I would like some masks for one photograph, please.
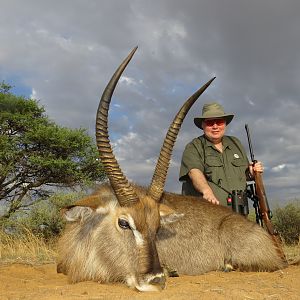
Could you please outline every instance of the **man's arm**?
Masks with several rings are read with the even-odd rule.
[[[189,178],[190,178],[195,189],[199,192],[203,194],[203,198],[209,202],[210,202],[213,204],[217,204],[218,206],[219,202],[217,198],[216,198],[205,177],[203,173],[198,169],[191,169],[188,173]]]

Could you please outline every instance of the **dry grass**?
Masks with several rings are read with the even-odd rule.
[[[283,250],[286,256],[288,262],[292,264],[300,264],[300,238],[298,244],[299,245],[290,246],[283,244]]]
[[[23,230],[24,234],[20,235],[13,235],[5,233],[2,231],[0,231],[0,263],[17,263],[36,264],[51,263],[55,262],[56,254],[54,243],[46,243],[43,239],[35,235],[29,230],[25,228]]]

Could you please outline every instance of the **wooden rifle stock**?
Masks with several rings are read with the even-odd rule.
[[[267,228],[268,232],[272,235],[276,234],[276,232],[271,222],[271,213],[267,200],[263,182],[262,175],[262,174],[258,172],[254,172],[254,178],[256,195],[258,199],[259,205],[259,210],[260,216]]]
[[[279,256],[286,262],[286,258],[282,248],[282,242],[278,233],[275,229],[271,221],[272,216],[266,195],[262,177],[262,173],[254,171],[255,192],[258,201],[258,205],[259,217],[262,220],[261,225],[265,224],[268,233],[270,234],[273,241],[276,246]],[[253,167],[257,161],[254,158],[254,153],[253,155],[251,140],[248,126],[249,125],[245,124],[245,129],[246,129],[249,146],[251,158],[252,162]]]
[[[262,178],[262,174],[258,172],[254,172],[254,176],[256,195],[258,199],[260,216],[263,222],[261,223],[265,224],[267,231],[271,236],[273,241],[276,246],[278,254],[284,261],[287,261],[284,253],[282,247],[282,242],[278,233],[275,229],[271,221],[271,213],[266,196],[266,195]]]

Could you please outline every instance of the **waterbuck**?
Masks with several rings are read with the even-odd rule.
[[[184,103],[169,128],[161,150],[150,186],[145,188],[130,183],[123,174],[113,153],[108,136],[107,122],[109,106],[117,82],[136,50],[136,47],[117,69],[104,91],[98,108],[96,122],[96,138],[100,157],[110,183],[103,184],[94,194],[79,201],[75,205],[65,208],[64,213],[68,225],[59,242],[59,257],[57,271],[68,275],[70,282],[90,280],[101,282],[122,282],[141,291],[159,290],[165,287],[165,277],[164,266],[183,274],[193,275],[215,270],[223,270],[228,265],[243,271],[273,271],[284,267],[286,263],[280,256],[276,247],[267,232],[254,223],[224,207],[211,204],[198,197],[191,197],[168,193],[163,191],[173,147],[182,122],[189,109],[215,78],[210,80]]]

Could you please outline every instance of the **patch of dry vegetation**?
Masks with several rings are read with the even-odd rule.
[[[286,256],[287,260],[290,264],[300,264],[300,240],[299,238],[299,243],[296,245],[289,245],[283,244],[283,250]]]
[[[45,242],[43,238],[35,235],[28,229],[24,228],[22,235],[13,235],[0,231],[0,263],[4,264],[13,263],[38,264],[51,263],[55,262],[56,256],[55,242]]]

